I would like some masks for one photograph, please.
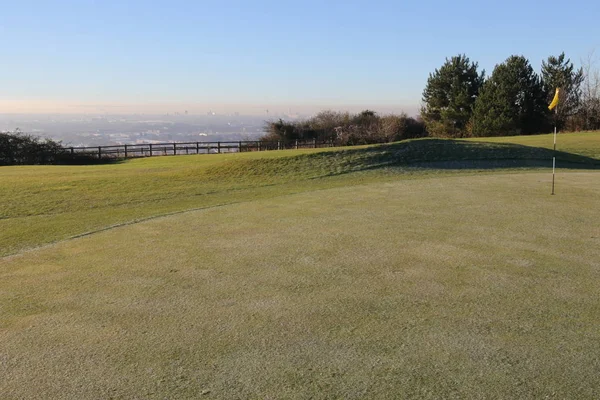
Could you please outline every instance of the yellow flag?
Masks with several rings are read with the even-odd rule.
[[[558,104],[559,100],[560,89],[558,88],[556,88],[555,96],[554,97],[550,105],[548,106],[549,110],[553,110]]]

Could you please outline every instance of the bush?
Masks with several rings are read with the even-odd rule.
[[[291,122],[280,119],[276,121],[267,122],[265,128],[265,134],[260,140],[267,141],[276,141],[280,140],[285,142],[297,140],[306,141],[315,139],[320,142],[327,142],[332,141],[338,145],[356,145],[391,142],[405,139],[428,136],[423,121],[408,116],[404,113],[397,115],[392,114],[381,117],[369,109],[357,114],[352,114],[344,112],[327,111],[321,112],[315,116],[305,120]]]
[[[404,113],[398,115],[393,114],[384,116],[380,119],[380,131],[385,139],[385,142],[390,142],[403,140],[407,139],[423,137],[427,136],[427,133],[424,122],[420,119],[416,119],[408,116]]]
[[[13,133],[9,132],[0,132],[0,165],[36,165],[53,164],[96,163],[104,161],[88,155],[71,154],[62,147],[61,143],[48,139],[43,139],[30,135],[24,134],[17,130]]]

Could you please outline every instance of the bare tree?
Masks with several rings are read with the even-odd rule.
[[[584,80],[582,86],[581,123],[580,121],[581,128],[591,130],[600,129],[600,63],[595,51],[591,51],[586,58],[581,60],[581,63],[584,75]]]

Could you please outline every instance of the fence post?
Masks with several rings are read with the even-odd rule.
[[[313,147],[316,148],[317,148],[317,141],[315,137],[313,140]]]
[[[298,139],[296,139],[295,142],[295,148],[297,151],[299,147],[298,146]]]
[[[98,155],[99,159],[102,157],[101,146],[99,146],[98,149]]]
[[[242,148],[242,143],[240,140],[238,143],[238,152],[240,152],[241,154]]]
[[[175,143],[174,142],[173,147],[174,155],[178,154],[177,153],[177,144]]]
[[[217,146],[218,154],[222,153],[221,152],[221,142],[219,141],[217,142]]]
[[[127,145],[124,145],[124,153],[126,159],[128,156],[128,150]]]
[[[150,142],[149,147],[149,156],[152,156],[153,154],[152,144]]]
[[[199,142],[196,142],[196,154],[199,154]]]
[[[281,143],[278,139],[277,144],[277,150],[280,150],[281,148]]]

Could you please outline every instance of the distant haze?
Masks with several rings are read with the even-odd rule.
[[[419,107],[415,104],[399,105],[381,104],[295,104],[221,104],[172,102],[132,103],[83,103],[30,100],[26,101],[0,100],[0,114],[85,114],[89,115],[116,114],[138,114],[161,115],[178,113],[183,115],[186,111],[191,115],[205,114],[211,111],[220,114],[234,114],[265,116],[283,114],[313,114],[323,110],[358,112],[367,109],[373,110],[383,114],[404,112],[410,115],[417,115]]]

